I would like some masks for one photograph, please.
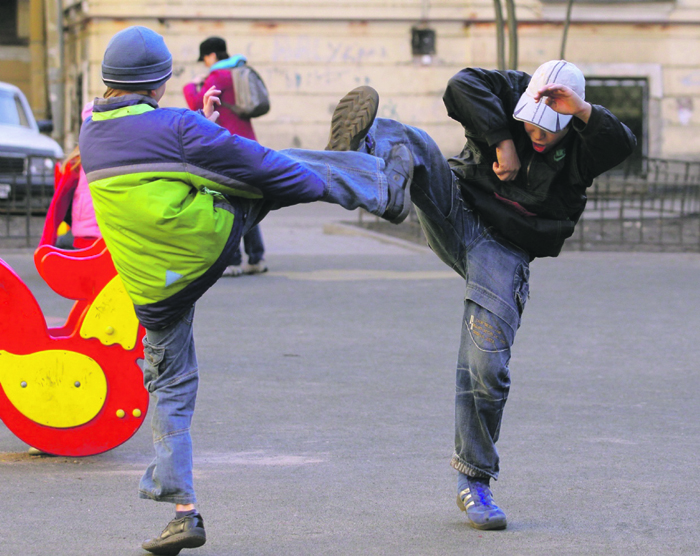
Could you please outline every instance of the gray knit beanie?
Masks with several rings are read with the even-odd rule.
[[[102,64],[102,78],[105,85],[114,89],[131,90],[155,90],[167,81],[172,76],[172,57],[165,44],[162,36],[146,27],[138,26],[133,26],[119,32],[113,36],[107,46]]]

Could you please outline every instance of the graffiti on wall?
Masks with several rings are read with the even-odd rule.
[[[306,37],[280,37],[274,39],[272,55],[272,61],[276,63],[302,62],[358,64],[375,63],[380,60],[386,60],[388,56],[387,50],[384,46],[375,47],[359,45],[355,42],[331,41],[320,38]]]

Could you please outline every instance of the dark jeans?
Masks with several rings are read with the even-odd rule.
[[[255,265],[264,259],[264,243],[259,225],[254,225],[243,237],[244,250],[248,257],[248,263],[251,265]],[[242,263],[242,255],[240,245],[234,253],[229,264],[231,265],[240,266]]]

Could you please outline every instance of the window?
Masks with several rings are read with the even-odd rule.
[[[9,125],[29,127],[29,123],[20,99],[15,95],[8,92],[0,91],[0,124],[5,125]]]
[[[609,110],[621,121],[628,126],[637,138],[637,147],[626,163],[627,168],[637,171],[642,169],[642,159],[647,153],[648,91],[648,83],[646,78],[611,78],[597,77],[586,79],[586,101],[604,106]]]
[[[28,45],[29,41],[29,0],[0,0],[0,45]]]

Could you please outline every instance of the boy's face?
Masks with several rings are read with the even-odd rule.
[[[530,123],[524,122],[524,126],[525,130],[532,142],[533,149],[537,152],[541,154],[549,151],[560,142],[569,130],[569,126],[567,126],[562,130],[556,133],[546,131]]]

